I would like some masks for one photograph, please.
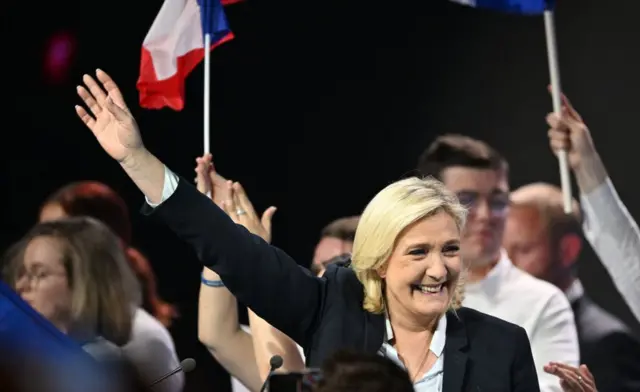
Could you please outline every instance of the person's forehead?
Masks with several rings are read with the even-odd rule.
[[[446,187],[455,192],[465,190],[470,190],[485,193],[490,193],[498,190],[503,192],[508,191],[509,186],[506,172],[504,170],[482,169],[459,166],[453,166],[443,170],[441,178]]]
[[[44,222],[57,220],[66,217],[67,215],[63,208],[60,204],[54,203],[49,203],[43,207],[40,213],[40,217],[39,218],[40,222]]]
[[[40,236],[42,237],[37,237],[30,241],[25,250],[24,255],[23,264],[30,266],[40,266],[53,265],[61,263],[63,250],[59,241],[55,238],[47,236]]]
[[[321,238],[317,246],[320,248],[325,247],[340,247],[343,245],[344,241],[336,237],[328,236],[324,236],[326,237]]]
[[[543,216],[539,208],[529,205],[522,205],[516,204],[511,206],[507,218],[507,224],[518,226],[518,232],[536,233],[545,231],[545,226]]]
[[[325,236],[320,240],[316,246],[315,251],[315,259],[319,258],[324,260],[315,260],[318,261],[324,261],[325,258],[330,258],[344,253],[346,248],[348,248],[351,243],[348,243],[340,239],[335,237]]]

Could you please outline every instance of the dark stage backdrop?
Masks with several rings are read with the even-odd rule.
[[[274,242],[303,263],[308,263],[321,226],[338,216],[358,213],[374,193],[412,169],[421,150],[439,133],[458,132],[485,139],[502,150],[512,164],[512,187],[535,181],[559,182],[557,163],[547,147],[545,117],[552,104],[545,90],[548,78],[542,19],[500,15],[461,7],[443,0],[414,2],[350,1],[248,1],[226,8],[237,39],[213,51],[212,112],[212,149],[217,167],[225,176],[242,181],[259,210],[278,205],[274,223]],[[93,179],[108,183],[127,198],[135,224],[135,243],[152,258],[164,297],[178,304],[184,318],[172,329],[181,356],[196,356],[199,369],[189,377],[189,390],[227,390],[226,374],[209,359],[196,340],[195,312],[200,269],[192,253],[166,230],[142,219],[136,212],[143,199],[115,163],[104,154],[74,114],[75,87],[83,74],[101,66],[119,83],[143,131],[146,144],[175,171],[191,179],[196,156],[202,152],[202,66],[188,80],[186,109],[182,112],[146,111],[137,107],[136,81],[141,43],[161,4],[161,0],[91,2],[71,0],[62,2],[8,2],[2,12],[4,82],[2,177],[3,247],[20,236],[35,220],[39,204],[52,189],[73,180]],[[557,17],[563,86],[588,123],[619,192],[633,214],[640,217],[640,192],[634,163],[638,144],[637,103],[640,31],[634,27],[640,4],[633,0],[561,0]],[[602,269],[587,251],[580,271],[587,289],[600,304],[630,321],[629,315]],[[75,40],[75,58],[71,58],[68,79],[53,83],[42,71],[50,38],[61,31]]]

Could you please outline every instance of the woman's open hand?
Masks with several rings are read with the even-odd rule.
[[[92,132],[104,150],[114,159],[124,165],[134,161],[137,154],[145,151],[137,124],[126,105],[119,89],[111,77],[101,70],[97,70],[96,75],[100,84],[89,75],[83,75],[84,86],[78,86],[76,90],[91,114],[82,106],[76,105],[76,111],[79,117]]]

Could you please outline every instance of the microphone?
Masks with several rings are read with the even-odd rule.
[[[173,375],[181,371],[185,373],[191,372],[195,369],[196,365],[196,361],[192,358],[187,358],[182,360],[180,364],[177,368],[157,379],[147,386],[150,388],[163,381]]]
[[[275,355],[270,358],[270,369],[269,373],[260,390],[260,392],[264,392],[269,383],[272,374],[283,365],[283,359],[280,355]]]

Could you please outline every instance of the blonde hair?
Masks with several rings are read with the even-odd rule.
[[[415,222],[443,211],[453,218],[459,230],[462,230],[466,220],[467,211],[459,202],[456,196],[445,188],[441,182],[431,177],[423,178],[412,177],[394,183],[381,190],[369,203],[362,214],[355,236],[351,265],[364,288],[364,309],[373,313],[381,313],[385,311],[385,304],[383,288],[383,281],[378,272],[386,263],[393,251],[397,239],[401,232]],[[460,277],[449,308],[456,309],[461,306],[463,291],[462,277]]]

